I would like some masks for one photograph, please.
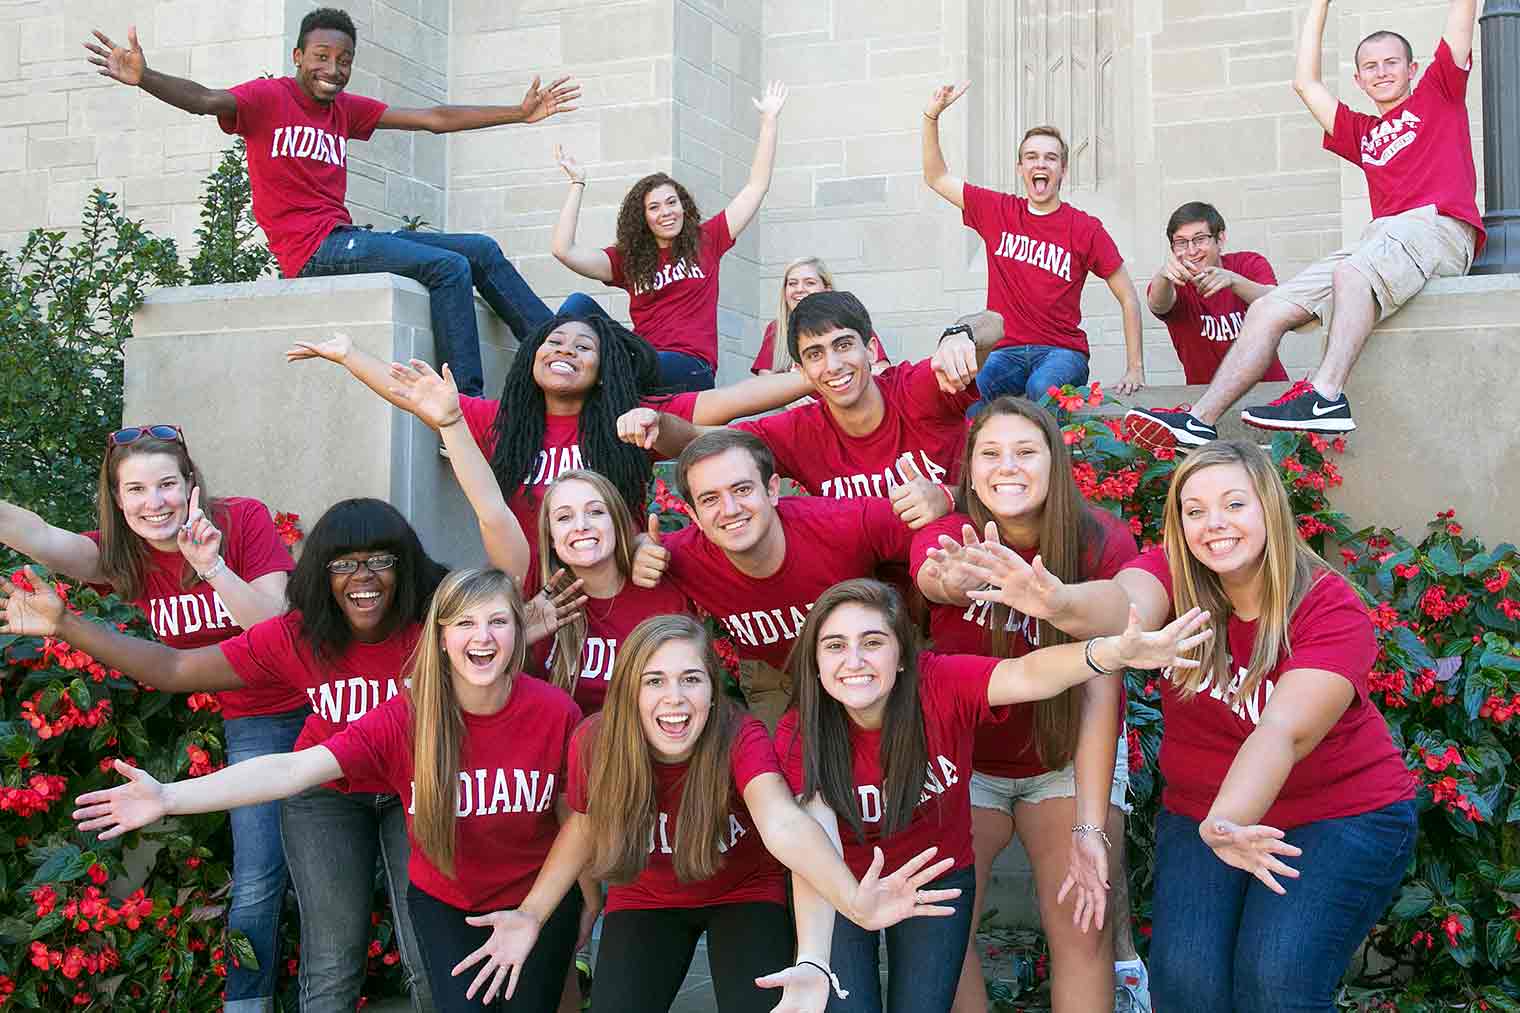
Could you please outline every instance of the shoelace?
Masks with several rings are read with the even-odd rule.
[[[1292,386],[1279,398],[1270,402],[1271,406],[1280,406],[1297,399],[1303,395],[1314,391],[1313,384],[1305,378],[1294,382]]]

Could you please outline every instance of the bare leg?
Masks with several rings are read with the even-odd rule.
[[[1114,1009],[1114,978],[1111,916],[1106,915],[1104,929],[1093,928],[1084,934],[1072,921],[1073,901],[1059,906],[1055,900],[1069,867],[1073,823],[1077,823],[1075,798],[1051,798],[1038,803],[1016,803],[1015,812],[1016,829],[1029,855],[1036,882],[1042,926],[1051,950],[1050,975],[1052,1010],[1056,1013],[1086,1013]]]
[[[1262,378],[1270,367],[1285,332],[1315,318],[1299,306],[1268,294],[1251,303],[1240,333],[1218,369],[1207,391],[1192,408],[1192,415],[1211,426],[1253,386]],[[1340,316],[1340,307],[1337,301],[1336,318]]]
[[[1363,275],[1348,263],[1344,262],[1334,269],[1332,280],[1334,295],[1334,311],[1323,361],[1310,379],[1316,390],[1327,398],[1338,397],[1372,330],[1378,320],[1378,304],[1370,285]]]
[[[972,816],[975,859],[976,893],[973,907],[972,930],[952,1011],[956,1013],[987,1013],[988,1008],[984,975],[976,945],[976,929],[982,913],[991,866],[996,858],[1011,842],[1014,831],[1013,819],[1005,812],[981,807],[972,807]]]

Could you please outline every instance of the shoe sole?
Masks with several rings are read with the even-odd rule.
[[[1339,435],[1354,431],[1357,427],[1352,419],[1328,419],[1311,421],[1283,420],[1254,417],[1248,412],[1242,412],[1241,420],[1252,427],[1276,431],[1310,432],[1327,435]]]
[[[1174,449],[1184,451],[1201,446],[1210,441],[1190,433],[1184,434],[1160,421],[1145,415],[1131,413],[1125,416],[1122,426],[1132,441],[1150,450],[1165,449]]]

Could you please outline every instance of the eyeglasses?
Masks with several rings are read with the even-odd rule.
[[[1171,241],[1170,248],[1175,253],[1181,253],[1191,250],[1199,250],[1204,249],[1217,238],[1214,233],[1204,233],[1190,238],[1176,238]]]
[[[166,424],[154,424],[156,425],[127,427],[108,434],[108,447],[117,447],[126,446],[148,437],[185,444],[180,426]]]
[[[336,575],[348,575],[356,573],[362,564],[369,572],[375,573],[395,567],[399,557],[393,553],[384,553],[374,555],[362,560],[348,559],[334,559],[326,564],[326,568],[329,573]]]

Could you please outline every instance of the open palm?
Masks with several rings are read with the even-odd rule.
[[[127,47],[120,46],[98,30],[92,32],[99,44],[87,42],[83,44],[90,53],[89,62],[99,68],[98,73],[124,84],[134,86],[139,85],[147,68],[144,53],[139,43],[135,26],[129,28]]]
[[[450,972],[452,976],[462,975],[477,963],[481,965],[466,993],[466,997],[473,1000],[483,987],[482,1002],[489,1005],[499,993],[506,999],[513,995],[521,969],[538,938],[540,926],[536,920],[521,911],[513,910],[466,917],[466,923],[473,926],[490,928],[491,934],[487,941],[459,962]]]
[[[64,603],[51,584],[39,577],[28,567],[23,571],[30,589],[0,577],[0,633],[28,636],[50,636],[54,634],[64,611]]]
[[[118,759],[114,763],[115,769],[129,780],[126,784],[81,795],[76,800],[79,807],[72,815],[81,833],[100,830],[99,839],[104,842],[149,824],[165,816],[167,806],[164,786],[149,774]]]

